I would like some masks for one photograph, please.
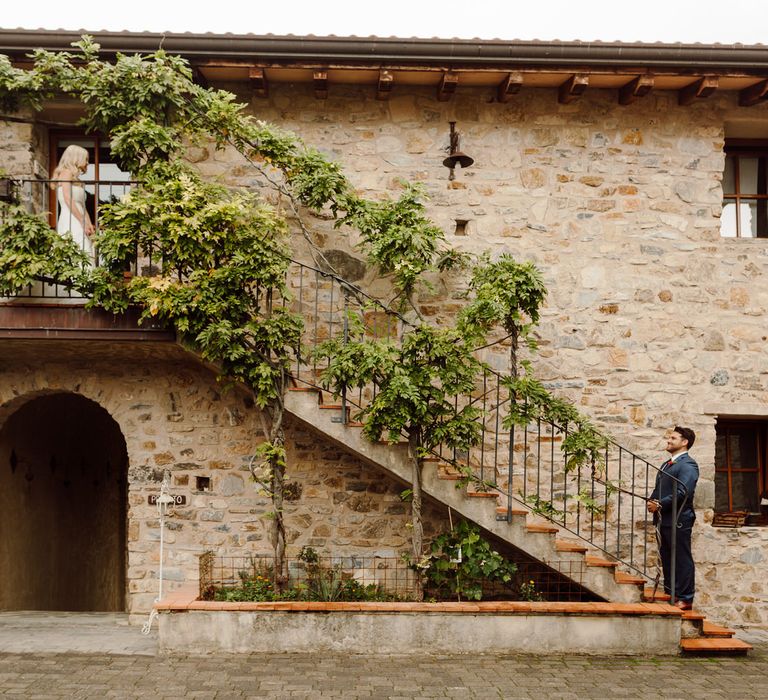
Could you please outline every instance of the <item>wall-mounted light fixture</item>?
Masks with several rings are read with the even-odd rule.
[[[456,121],[450,121],[450,136],[449,155],[444,160],[442,164],[450,170],[449,179],[451,181],[455,179],[455,174],[454,170],[457,165],[462,168],[468,168],[474,163],[474,159],[464,153],[460,149],[460,134],[455,128]]]

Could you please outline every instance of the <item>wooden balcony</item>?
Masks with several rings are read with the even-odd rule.
[[[59,304],[52,306],[22,303],[17,300],[12,303],[0,304],[0,339],[24,339],[124,341],[135,342],[145,341],[174,343],[176,339],[175,332],[151,323],[139,323],[139,309],[129,309],[125,314],[115,315],[100,309],[87,310],[82,304]]]

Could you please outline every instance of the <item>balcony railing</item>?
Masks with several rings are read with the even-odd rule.
[[[58,181],[34,179],[26,179],[14,182],[14,196],[29,212],[47,218],[48,223],[63,236],[70,237],[85,254],[93,267],[99,265],[98,247],[95,242],[99,227],[101,209],[104,205],[118,201],[138,184],[127,180],[67,181]],[[32,300],[82,300],[81,296],[76,292],[54,281],[40,281],[31,285],[16,297]],[[130,271],[134,275],[150,274],[153,270],[150,258],[136,256]]]

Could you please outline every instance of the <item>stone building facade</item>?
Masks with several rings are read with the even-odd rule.
[[[539,377],[573,401],[615,439],[652,461],[663,461],[663,431],[676,424],[691,426],[698,436],[693,452],[700,466],[694,551],[698,566],[697,605],[718,620],[741,625],[768,626],[768,527],[757,524],[730,529],[714,527],[716,419],[768,420],[768,249],[763,238],[723,237],[720,232],[727,139],[768,138],[768,115],[764,103],[742,108],[737,90],[723,91],[681,107],[677,89],[658,90],[621,106],[614,89],[590,88],[577,99],[559,101],[556,87],[526,87],[502,102],[486,87],[458,88],[449,100],[424,85],[396,85],[385,100],[369,84],[333,84],[323,100],[309,81],[272,82],[266,95],[255,95],[250,83],[226,78],[216,84],[236,92],[256,116],[292,130],[342,164],[354,185],[367,195],[397,194],[402,178],[426,183],[429,214],[444,228],[452,245],[470,252],[512,253],[517,259],[534,261],[542,271],[550,294],[537,334],[540,348],[534,360]],[[262,516],[268,503],[254,494],[244,467],[259,429],[255,414],[236,393],[222,395],[209,371],[167,349],[136,370],[106,352],[96,365],[78,366],[76,347],[45,365],[5,350],[0,387],[0,407],[36,392],[69,390],[98,403],[120,426],[128,451],[127,580],[130,611],[147,611],[154,594],[158,530],[156,514],[145,498],[155,470],[170,468],[176,486],[190,491],[190,507],[178,511],[168,536],[171,580],[194,578],[194,555],[206,546],[241,552],[266,543]],[[407,548],[404,526],[408,519],[398,494],[401,487],[319,441],[291,428],[292,468],[304,485],[303,499],[289,512],[290,544],[396,553]],[[5,123],[0,131],[0,163],[16,175],[48,170],[45,127]],[[234,186],[254,186],[258,176],[237,152],[197,146],[187,157],[208,178]],[[312,222],[318,244],[348,261],[360,257],[353,235],[318,217]],[[434,321],[450,316],[458,307],[460,286],[440,284],[420,298],[421,312]],[[462,147],[476,162],[450,182],[443,162],[451,120],[462,133]],[[376,294],[387,284],[358,264],[358,284]],[[193,492],[193,481],[203,472],[213,480],[210,494]],[[431,514],[432,531],[443,525],[442,513]]]
[[[198,581],[198,555],[211,549],[221,556],[270,555],[270,499],[260,495],[247,466],[262,436],[258,414],[249,398],[235,391],[223,392],[213,373],[175,345],[132,346],[96,343],[13,341],[0,350],[0,462],[4,465],[0,479],[0,530],[5,538],[0,558],[4,573],[0,609],[93,609],[124,609],[135,615],[147,614],[158,592],[159,524],[157,507],[147,501],[157,493],[165,471],[171,475],[171,493],[187,496],[186,504],[172,508],[165,535],[166,553],[164,576],[170,587]],[[400,498],[404,485],[351,458],[296,424],[287,425],[288,479],[299,487],[301,497],[285,505],[287,553],[294,558],[305,544],[324,554],[339,553],[393,559],[409,549],[410,508]],[[428,507],[425,528],[428,537],[447,528],[447,513]],[[125,544],[125,562],[103,556],[121,540]],[[59,581],[53,589],[41,583],[40,570]],[[96,580],[96,591],[81,590],[75,581]],[[36,582],[52,596],[41,601]],[[28,529],[30,523],[39,523],[40,532]]]

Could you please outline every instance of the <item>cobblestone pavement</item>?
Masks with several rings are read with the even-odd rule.
[[[54,698],[154,698],[165,700],[192,698],[216,700],[255,698],[503,698],[570,699],[645,698],[682,699],[764,698],[768,671],[768,654],[763,648],[749,657],[732,659],[695,659],[603,658],[568,656],[542,657],[518,656],[363,657],[328,655],[272,655],[229,657],[160,657],[108,654],[0,654],[0,697],[15,697],[27,700]]]
[[[137,627],[128,627],[120,616],[23,614],[33,631],[25,633],[16,615],[0,614],[0,698],[55,699],[155,698],[162,700],[185,698],[220,700],[255,698],[366,698],[376,699],[423,698],[523,698],[575,700],[633,698],[673,700],[764,698],[768,672],[768,633],[739,634],[756,645],[750,656],[733,658],[640,658],[565,656],[463,656],[381,657],[321,654],[314,655],[186,656],[167,657],[155,655],[154,640],[142,637]],[[69,616],[69,643],[63,639]],[[43,631],[47,624],[53,631],[46,636]],[[52,653],[69,645],[69,652]],[[100,649],[81,651],[100,643]]]

